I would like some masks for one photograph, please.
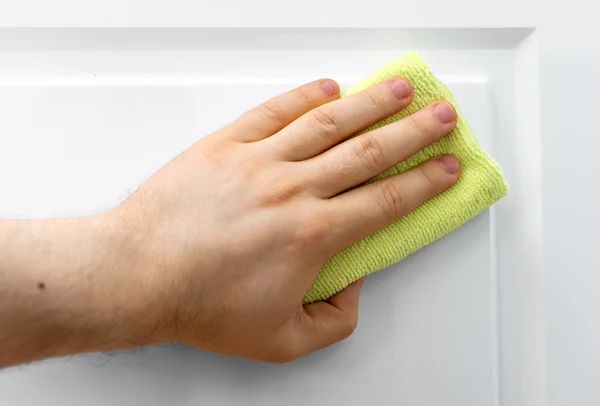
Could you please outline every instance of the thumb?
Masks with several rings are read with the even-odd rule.
[[[311,319],[312,323],[302,323],[301,327],[303,340],[304,353],[308,353],[329,346],[346,338],[352,334],[357,326],[358,318],[358,308],[360,291],[364,281],[364,277],[348,286],[325,302],[320,302],[309,304],[304,306],[305,314]]]

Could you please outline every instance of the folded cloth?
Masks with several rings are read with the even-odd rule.
[[[361,91],[391,76],[400,76],[409,80],[414,88],[414,99],[410,106],[390,117],[374,125],[363,132],[392,123],[415,112],[436,100],[445,99],[455,106],[458,115],[456,129],[435,143],[375,178],[369,182],[402,172],[436,156],[450,154],[457,157],[461,165],[461,177],[454,186],[419,207],[399,220],[368,237],[346,248],[326,262],[304,298],[305,303],[327,299],[353,282],[371,273],[396,263],[410,254],[455,229],[506,195],[508,188],[499,166],[479,146],[453,96],[444,84],[435,77],[418,54],[414,52],[408,52],[399,58],[383,66],[366,78],[344,92],[345,96]]]

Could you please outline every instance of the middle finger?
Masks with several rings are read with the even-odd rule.
[[[446,101],[436,101],[408,117],[354,138],[339,145],[319,156],[305,162],[313,167],[307,171],[313,193],[320,197],[325,198],[331,197],[360,184],[385,171],[443,137],[455,128],[457,118],[455,108]]]

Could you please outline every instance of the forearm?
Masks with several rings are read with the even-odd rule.
[[[144,332],[150,330],[140,322],[142,312],[149,311],[143,292],[148,281],[138,281],[143,275],[132,276],[134,266],[118,227],[104,215],[85,218],[40,220],[0,220],[0,367],[42,358],[79,352],[134,347],[152,339]]]

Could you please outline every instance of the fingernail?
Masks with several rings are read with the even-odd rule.
[[[456,158],[452,156],[444,156],[437,159],[443,166],[445,170],[448,174],[455,174],[459,172],[460,168],[460,164]]]
[[[410,96],[412,92],[411,87],[406,81],[402,79],[399,79],[392,82],[391,82],[390,86],[394,94],[400,99],[404,99]]]
[[[338,93],[339,88],[336,82],[332,80],[325,80],[320,83],[320,85],[321,89],[329,96],[331,96]]]
[[[439,119],[444,123],[448,123],[452,122],[456,120],[456,113],[454,107],[449,103],[444,101],[437,104],[434,108],[434,112]]]

